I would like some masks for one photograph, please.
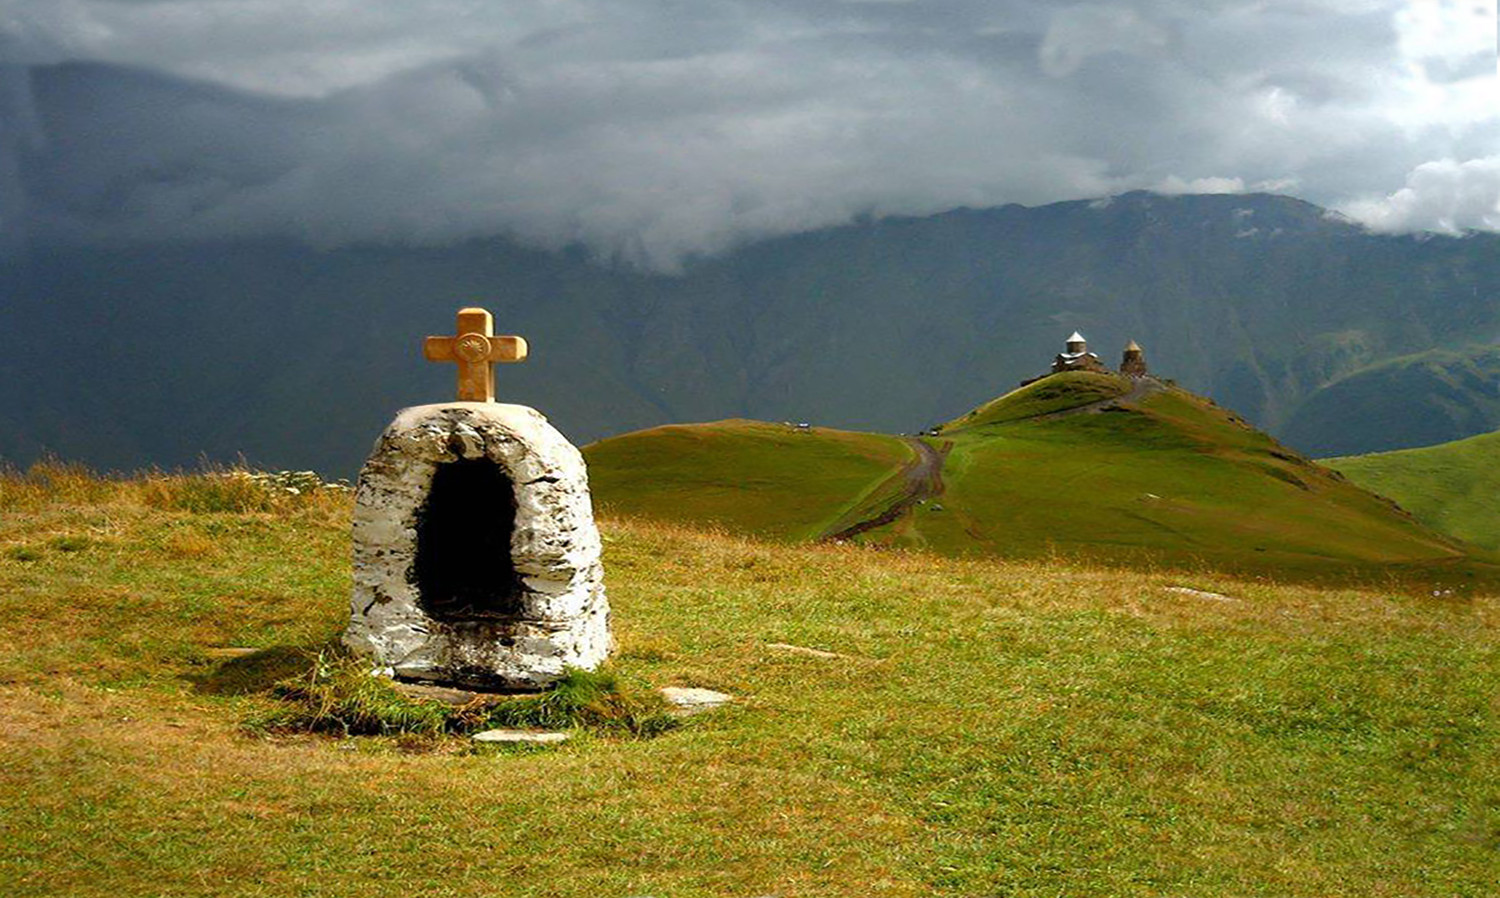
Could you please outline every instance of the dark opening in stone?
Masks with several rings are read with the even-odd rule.
[[[516,506],[512,483],[500,467],[485,458],[437,465],[426,503],[417,511],[416,552],[410,575],[423,610],[435,620],[446,621],[512,616],[520,612],[522,589],[511,555],[511,538],[515,520]]]

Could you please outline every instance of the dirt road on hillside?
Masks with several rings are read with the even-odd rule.
[[[899,481],[899,491],[893,501],[882,510],[868,517],[823,534],[819,539],[823,541],[842,541],[893,522],[921,502],[940,496],[943,492],[942,469],[944,461],[953,444],[945,442],[937,449],[919,438],[903,437],[904,441],[915,451],[916,456],[893,475],[888,482]],[[885,489],[883,484],[876,492]]]
[[[1061,419],[1078,415],[1095,413],[1127,403],[1133,403],[1167,388],[1152,376],[1133,378],[1132,388],[1122,395],[1059,411],[1038,415],[1024,420],[1035,421]]]
[[[875,490],[876,494],[894,491],[895,497],[885,507],[851,523],[841,520],[820,536],[819,541],[843,541],[894,522],[918,504],[942,495],[945,489],[942,477],[942,468],[953,443],[944,441],[937,448],[918,438],[903,437],[904,441],[915,451],[915,457]],[[1130,390],[1119,396],[1056,412],[1039,415],[1025,420],[1035,421],[1057,419],[1100,412],[1127,403],[1133,403],[1167,388],[1153,377],[1135,378]],[[989,542],[970,519],[963,526],[970,536],[981,542]]]

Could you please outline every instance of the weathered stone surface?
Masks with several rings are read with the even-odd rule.
[[[403,409],[379,439],[359,478],[353,524],[353,595],[344,644],[373,658],[380,672],[399,678],[485,690],[508,690],[544,687],[559,678],[566,666],[594,669],[610,651],[609,608],[604,588],[600,551],[582,455],[537,411],[520,405],[474,402],[456,402]],[[440,616],[424,601],[416,572],[418,534],[438,467],[455,462],[487,462],[499,468],[511,486],[515,506],[507,559],[502,544],[487,558],[459,560],[508,572],[506,604],[471,612],[464,608]],[[488,509],[478,497],[466,512],[482,522],[490,514],[503,516],[510,509]]]
[[[566,741],[570,738],[570,733],[555,731],[535,731],[508,729],[495,729],[476,733],[471,737],[473,741],[485,743],[532,744],[554,744]]]
[[[732,701],[731,695],[703,688],[689,687],[661,687],[660,692],[667,701],[674,706],[674,713],[688,715],[710,710]]]

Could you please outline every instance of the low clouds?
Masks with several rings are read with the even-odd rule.
[[[1406,186],[1384,198],[1352,202],[1343,211],[1376,231],[1401,232],[1426,229],[1451,234],[1460,234],[1467,230],[1500,231],[1500,154],[1490,157],[1459,162],[1450,159],[1424,163],[1409,175]]]
[[[550,2],[301,0],[0,0],[0,132],[0,227],[38,239],[199,239],[218,236],[291,235],[323,246],[365,241],[437,243],[502,232],[546,247],[582,242],[600,254],[664,269],[742,240],[840,222],[861,214],[922,214],[952,207],[1093,197],[1138,188],[1210,193],[1282,187],[1390,230],[1496,228],[1494,150],[1500,143],[1493,65],[1494,8],[1464,0],[1324,0],[1098,3],[1004,2],[860,3],[831,0],[554,0]],[[1488,24],[1490,68],[1473,33]]]
[[[1233,194],[1246,192],[1243,180],[1239,178],[1208,177],[1186,181],[1174,175],[1153,186],[1153,191],[1167,195],[1200,194]]]

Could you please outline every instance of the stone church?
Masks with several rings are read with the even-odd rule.
[[[1087,340],[1076,330],[1065,342],[1065,350],[1055,356],[1050,371],[1046,374],[1022,382],[1022,387],[1053,374],[1074,371],[1088,371],[1100,373],[1112,373],[1096,354],[1088,350]],[[1145,377],[1149,374],[1143,350],[1134,340],[1130,340],[1124,350],[1119,370],[1120,375],[1136,378]]]
[[[1065,342],[1065,351],[1055,356],[1052,366],[1051,373],[1055,374],[1070,371],[1090,371],[1104,373],[1108,371],[1095,353],[1088,351],[1086,339],[1076,330]]]

